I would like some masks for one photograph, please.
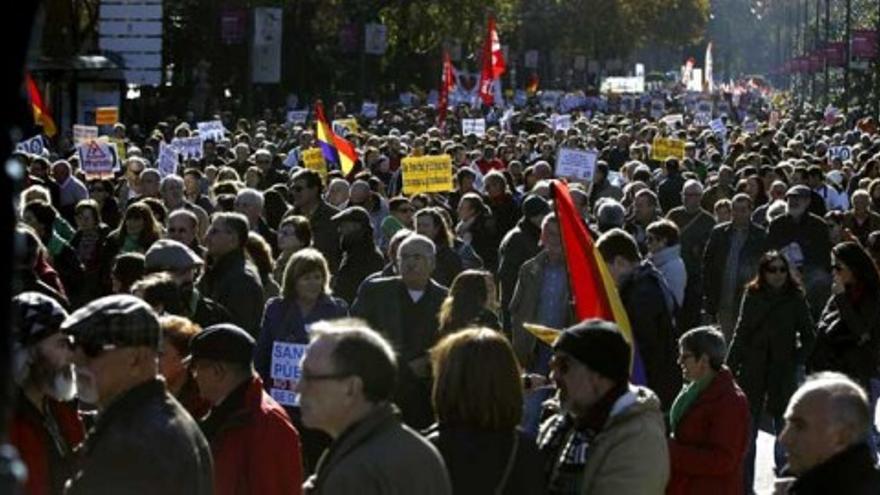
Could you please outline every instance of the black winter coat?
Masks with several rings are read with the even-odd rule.
[[[832,370],[844,373],[861,383],[864,387],[868,388],[869,380],[877,374],[878,356],[880,352],[880,297],[866,295],[859,304],[854,304],[848,293],[831,296],[819,319],[816,345],[809,362],[810,371]]]
[[[867,444],[861,443],[846,450],[801,475],[789,489],[788,494],[793,495],[816,495],[835,494],[858,495],[875,495],[880,493],[880,473],[874,464],[873,457]]]

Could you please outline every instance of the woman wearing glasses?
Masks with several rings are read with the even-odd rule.
[[[734,373],[751,406],[752,425],[750,447],[745,468],[745,487],[752,487],[754,474],[755,444],[758,425],[765,411],[772,419],[772,425],[777,435],[783,428],[782,417],[789,399],[797,387],[799,367],[803,365],[812,347],[815,332],[804,290],[795,276],[787,259],[778,251],[768,251],[760,258],[758,275],[747,285],[727,359],[728,366]],[[780,469],[785,461],[778,442],[775,451],[776,467]]]

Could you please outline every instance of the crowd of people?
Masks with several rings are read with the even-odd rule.
[[[10,435],[28,470],[26,493],[423,494],[753,494],[757,437],[761,429],[775,435],[775,493],[879,494],[878,433],[872,416],[880,390],[880,137],[874,119],[832,118],[770,103],[753,94],[750,104],[719,117],[725,131],[698,123],[692,111],[673,122],[640,113],[573,111],[571,128],[554,128],[536,100],[479,135],[456,132],[460,119],[476,116],[477,109],[457,107],[441,130],[430,107],[387,108],[373,120],[350,115],[341,103],[331,109],[335,118],[358,118],[360,128],[348,135],[361,157],[347,176],[331,163],[326,171],[307,167],[302,154],[319,146],[311,126],[285,123],[282,114],[235,120],[224,113],[225,137],[204,139],[201,159],[182,157],[176,174],[158,168],[159,149],[174,138],[199,137],[195,124],[172,117],[151,127],[115,125],[112,132],[126,157],[114,176],[89,177],[66,138],[37,154],[15,153],[27,175],[17,201],[16,254],[13,264],[14,377],[18,392]],[[570,273],[551,181],[567,180],[569,194],[617,290],[632,337],[621,330],[623,322],[575,319]],[[404,158],[446,154],[452,159],[453,190],[436,193],[404,191]],[[568,180],[555,174],[556,155],[565,147],[597,153],[591,182]],[[651,152],[656,137],[683,141],[683,156],[661,157]],[[559,332],[552,344],[534,333],[534,324]],[[630,376],[636,361],[645,368],[643,380]],[[670,112],[682,102],[668,96]],[[830,150],[849,149],[848,159]]]

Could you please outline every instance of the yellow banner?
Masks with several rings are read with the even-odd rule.
[[[670,157],[674,157],[680,159],[680,160],[684,158],[684,153],[685,143],[683,140],[668,138],[660,138],[658,137],[653,140],[652,147],[652,154],[651,158],[655,160],[662,161]]]
[[[328,171],[322,151],[318,148],[310,148],[302,152],[302,157],[306,168],[317,171],[321,177],[322,182],[326,184]]]
[[[332,126],[334,133],[343,137],[346,137],[350,134],[356,134],[359,129],[358,125],[357,120],[353,118],[347,119],[337,119],[332,122]],[[341,130],[345,128],[345,131]]]
[[[403,159],[402,164],[403,193],[407,195],[411,195],[420,193],[445,192],[453,190],[452,158],[448,155],[431,155],[433,156],[410,157]]]
[[[119,115],[118,107],[97,107],[96,110],[96,125],[113,125],[117,123]]]

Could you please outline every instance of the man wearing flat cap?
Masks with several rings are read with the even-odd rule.
[[[664,494],[669,475],[669,461],[664,421],[659,399],[650,389],[629,384],[631,348],[620,332],[616,324],[598,319],[590,319],[565,329],[555,341],[551,363],[551,378],[556,384],[561,411],[543,423],[538,440],[539,448],[548,460],[549,492],[600,495],[619,495],[626,494],[657,495]]]
[[[160,326],[156,313],[143,301],[130,295],[115,295],[98,299],[76,311],[63,322],[61,330],[72,337],[77,386],[80,400],[95,405],[98,411],[97,420],[80,452],[81,462],[78,471],[68,483],[66,494],[178,494],[197,495],[213,493],[211,456],[208,444],[195,422],[179,403],[167,393],[164,381],[158,376],[158,354],[160,343]]]
[[[231,321],[231,317],[226,308],[203,294],[195,287],[195,281],[204,264],[203,260],[190,248],[183,243],[170,239],[160,239],[153,243],[145,255],[145,272],[149,274],[159,272],[167,272],[172,276],[180,291],[182,314],[177,315],[188,318],[202,327],[206,327],[218,323]]]
[[[28,471],[25,493],[32,494],[60,493],[72,469],[73,449],[84,439],[84,430],[75,403],[67,402],[74,398],[76,391],[69,338],[60,331],[61,324],[68,315],[58,302],[48,296],[35,292],[25,292],[12,299],[13,323],[13,377],[18,391],[9,432],[10,442],[18,451]]]
[[[203,397],[212,403],[211,411],[200,425],[211,446],[214,462],[215,494],[259,494],[300,494],[303,478],[299,435],[284,409],[263,390],[263,384],[253,369],[252,358],[255,340],[241,328],[228,323],[209,326],[190,340],[190,366]],[[275,349],[276,354],[290,351]]]
[[[337,273],[332,279],[332,288],[335,295],[343,299],[349,304],[353,303],[359,287],[366,277],[373,273],[381,271],[384,266],[384,258],[376,246],[374,238],[370,215],[362,206],[351,206],[331,217],[336,226],[339,236],[342,259]]]

